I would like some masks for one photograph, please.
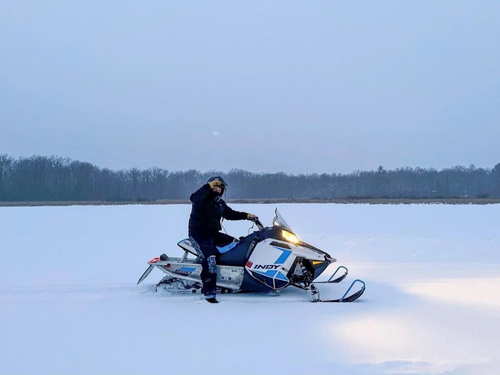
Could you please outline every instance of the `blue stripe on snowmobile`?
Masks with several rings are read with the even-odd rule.
[[[234,241],[223,247],[217,247],[218,251],[222,254],[223,254],[229,251],[235,247],[238,243],[239,242]]]
[[[292,252],[292,251],[280,248],[275,246],[275,248],[276,248],[283,252],[274,263],[275,264],[282,264],[285,262]]]
[[[192,272],[197,269],[195,268],[197,267],[182,267],[180,268],[176,271]]]
[[[283,274],[280,272],[279,271],[276,277],[276,279],[281,279],[279,280],[287,281],[288,283],[288,278]]]

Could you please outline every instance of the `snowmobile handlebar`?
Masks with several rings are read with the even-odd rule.
[[[249,218],[249,220],[256,224],[259,229],[260,230],[261,230],[265,227],[263,225],[257,216]]]

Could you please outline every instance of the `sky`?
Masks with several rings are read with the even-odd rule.
[[[399,167],[446,168],[458,165],[492,168],[500,161],[500,47],[500,2],[492,0],[464,1],[298,1],[294,0],[210,1],[106,1],[0,0],[0,152],[16,158],[34,155],[56,155],[112,169],[147,168],[155,166],[169,170],[227,171],[234,168],[255,172],[318,173],[349,173],[356,170],[394,169]]]
[[[275,295],[245,293],[218,294],[219,305],[206,303],[200,293],[170,294],[165,291],[153,292],[163,275],[157,268],[138,286],[137,281],[148,266],[147,261],[164,253],[171,257],[180,257],[183,251],[175,244],[186,236],[190,205],[73,206],[59,207],[0,207],[0,375],[61,375],[162,374],[253,375],[257,374],[374,375],[500,375],[500,249],[498,222],[500,205],[398,205],[280,204],[279,211],[301,239],[327,252],[338,260],[322,276],[330,276],[339,264],[347,267],[350,273],[341,284],[317,284],[323,299],[340,298],[353,280],[362,279],[366,284],[366,292],[353,304],[311,303],[311,297],[302,290],[290,287]],[[275,207],[269,204],[233,205],[237,209],[257,213],[265,225],[271,225]],[[228,233],[237,236],[253,232],[248,221],[224,221]]]

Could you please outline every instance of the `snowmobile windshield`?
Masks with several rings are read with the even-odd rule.
[[[276,207],[275,214],[275,216],[273,220],[273,226],[276,226],[281,228],[292,233],[294,233],[290,226],[287,223],[278,211]]]

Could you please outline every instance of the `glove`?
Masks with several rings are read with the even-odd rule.
[[[258,217],[256,215],[249,213],[247,215],[247,220],[254,221],[258,220]]]
[[[222,182],[220,180],[216,179],[212,181],[211,181],[208,183],[211,189],[215,189],[213,188],[218,187],[222,186]]]

